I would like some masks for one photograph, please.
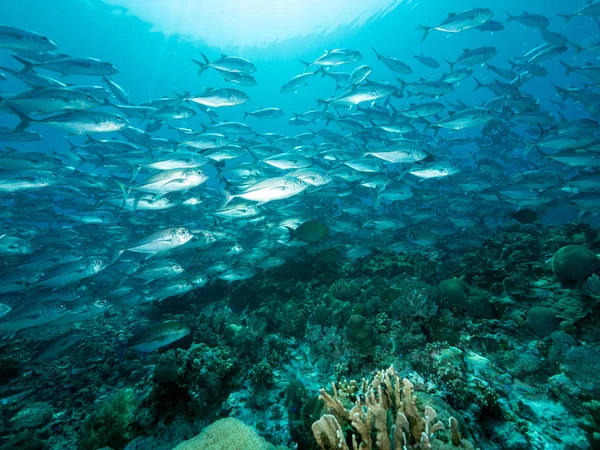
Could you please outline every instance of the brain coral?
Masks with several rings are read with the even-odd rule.
[[[561,248],[557,251],[552,260],[552,268],[556,277],[563,281],[570,281],[583,282],[594,273],[600,270],[600,259],[590,250],[585,247],[577,245],[570,245]]]
[[[226,418],[217,421],[206,428],[197,436],[176,446],[173,450],[274,450],[273,446],[257,435],[253,429],[242,422],[234,418]]]

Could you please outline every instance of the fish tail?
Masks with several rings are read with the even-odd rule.
[[[514,18],[514,16],[513,16],[509,13],[506,11],[505,12],[507,15],[508,16],[507,23],[513,20]]]
[[[130,182],[134,181],[141,169],[141,166],[137,165],[138,166],[132,165],[132,173],[130,178]]]
[[[248,112],[244,112],[244,115],[243,120],[247,120],[246,119],[250,114]]]
[[[20,57],[15,55],[11,55],[13,58],[23,65],[23,68],[21,69],[21,73],[30,72],[28,71],[33,71],[34,67],[34,64]]]
[[[424,33],[422,38],[420,42],[424,42],[432,28],[432,27],[425,26],[421,25],[418,25],[416,28]]]
[[[575,53],[574,51],[573,59],[576,59],[579,54],[583,51],[587,49],[586,48],[574,43],[575,42],[568,42],[573,46]]]
[[[400,93],[399,97],[402,98],[404,97],[404,91],[406,87],[406,82],[403,80],[397,77],[396,79],[400,85],[400,89],[399,87]]]
[[[197,60],[193,59],[192,60],[193,62],[199,66],[198,75],[201,75],[206,69],[206,68],[205,64]]]
[[[569,22],[573,16],[572,14],[562,15],[564,14],[558,14],[558,16],[563,18],[564,20],[565,18],[565,24]]]
[[[305,66],[305,71],[309,69],[308,68],[313,64],[302,60],[299,61]]]
[[[20,122],[15,129],[15,131],[22,131],[29,127],[30,124],[35,121],[35,120],[13,106],[9,104],[7,106],[19,117],[20,121]]]
[[[475,91],[481,88],[483,85],[478,79],[474,77],[474,80],[476,84],[476,87],[474,89]]]
[[[132,188],[129,188],[119,181],[115,179],[115,182],[123,192],[123,208],[130,193],[131,189]]]
[[[329,105],[329,101],[327,100],[320,99],[316,99],[318,106],[324,106],[325,111],[327,109]]]
[[[538,122],[537,125],[540,130],[540,139],[544,137],[549,130],[543,128],[540,122]]]
[[[450,71],[453,72],[453,68],[455,63],[449,61],[445,59],[443,60],[445,61],[449,64],[450,68]]]
[[[199,66],[199,70],[198,75],[200,75],[207,69],[210,62],[209,60],[203,52],[201,52],[202,58],[204,59],[204,63],[193,59],[191,60]]]
[[[565,76],[567,76],[573,72],[573,67],[572,67],[563,61],[559,60],[559,63],[565,67],[566,73],[565,71]]]
[[[224,196],[225,197],[223,201],[223,202],[219,208],[220,209],[224,208],[226,206],[233,200],[234,196],[230,193],[224,189],[222,189],[221,192]]]
[[[87,139],[85,143],[85,144],[96,143],[99,141],[95,139],[89,134],[86,134]]]

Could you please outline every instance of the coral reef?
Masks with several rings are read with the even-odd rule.
[[[597,410],[593,406],[600,396],[597,368],[600,364],[600,313],[597,274],[590,274],[584,282],[562,281],[553,273],[552,260],[557,251],[573,242],[597,254],[600,250],[598,237],[584,226],[546,227],[539,225],[510,225],[486,241],[457,252],[439,243],[433,248],[394,253],[382,251],[352,262],[308,252],[285,265],[285,270],[263,272],[244,282],[228,284],[217,282],[187,295],[100,316],[86,323],[85,338],[53,360],[36,357],[55,336],[51,330],[37,337],[19,336],[0,349],[1,374],[0,450],[23,448],[61,450],[67,448],[129,450],[170,450],[226,416],[250,425],[268,445],[301,450],[316,450],[330,446],[353,449],[353,435],[358,449],[390,444],[444,448],[473,447],[486,450],[544,448],[587,449],[597,433]],[[154,322],[177,319],[193,331],[188,337],[142,358],[130,351],[120,362],[114,339],[124,341]],[[336,392],[327,392],[318,390],[334,380]]]

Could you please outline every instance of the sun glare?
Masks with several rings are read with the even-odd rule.
[[[395,8],[403,0],[168,0],[104,0],[107,4],[125,9],[128,14],[134,15],[153,26],[153,30],[170,35],[175,34],[187,39],[204,42],[209,45],[220,47],[237,46],[241,47],[254,46],[260,47],[287,39],[319,33],[326,34],[341,26],[359,26],[372,19],[386,14]]]

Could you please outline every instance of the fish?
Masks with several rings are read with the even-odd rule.
[[[528,208],[524,208],[514,212],[509,216],[522,224],[528,224],[535,223],[538,219],[536,212]]]
[[[372,69],[367,65],[361,65],[354,69],[348,78],[348,84],[355,86],[361,83],[366,80],[368,76],[372,73]]]
[[[429,68],[438,68],[441,66],[440,65],[434,58],[426,56],[422,54],[420,55],[412,54],[413,58],[417,60],[425,66]]]
[[[245,103],[249,101],[248,95],[238,89],[226,88],[208,88],[201,94],[190,96],[185,96],[185,100],[204,106],[214,108],[237,106]]]
[[[249,268],[236,268],[225,271],[217,276],[218,279],[226,281],[229,283],[236,281],[241,281],[246,280],[253,277],[256,273],[255,271]]]
[[[324,54],[310,63],[301,61],[307,71],[312,66],[332,67],[357,62],[361,60],[362,56],[360,52],[352,49],[335,49],[333,50],[326,50]]]
[[[417,26],[417,29],[423,32],[423,36],[421,42],[424,42],[430,31],[435,30],[450,33],[456,33],[465,31],[472,28],[478,27],[484,24],[492,18],[494,14],[491,10],[484,8],[476,8],[458,13],[449,13],[447,18],[439,24],[435,26]]]
[[[223,193],[225,198],[221,208],[223,208],[235,198],[240,198],[257,202],[256,207],[269,202],[289,198],[298,194],[307,189],[308,184],[299,178],[287,176],[271,178],[261,181],[250,186],[240,194],[232,194],[224,190]]]
[[[57,289],[66,285],[79,282],[84,279],[94,276],[106,268],[110,262],[108,258],[103,256],[86,256],[86,257],[61,265],[45,273],[40,280],[33,284],[33,288],[38,288],[43,287]]]
[[[378,61],[382,61],[389,69],[395,72],[402,74],[412,74],[412,69],[408,65],[397,59],[389,56],[379,54],[374,48],[372,48],[376,56]]]
[[[14,334],[22,330],[33,327],[50,323],[70,313],[67,302],[41,302],[39,303],[27,304],[21,305],[11,310],[10,312],[0,319],[0,333],[10,334]]]
[[[512,15],[506,11],[508,17],[507,22],[516,21],[524,25],[529,28],[537,28],[541,30],[545,30],[549,26],[550,22],[548,18],[542,15],[538,14],[531,14],[525,11],[525,12],[519,15]]]
[[[298,89],[302,87],[307,85],[308,83],[319,71],[309,71],[297,75],[293,77],[284,84],[280,89],[280,93],[284,94],[294,92],[292,93],[297,93]]]
[[[329,232],[328,227],[322,222],[318,220],[312,220],[303,223],[294,229],[289,227],[287,227],[290,233],[290,241],[296,239],[308,243],[316,243],[322,240]]]
[[[30,117],[14,107],[10,106],[11,110],[19,117],[20,122],[15,131],[22,131],[34,124],[39,124],[53,127],[68,133],[79,135],[93,133],[103,133],[119,131],[128,125],[128,121],[121,116],[112,113],[91,111],[84,111],[78,110],[64,113],[40,119],[34,119]]]
[[[128,105],[130,104],[127,93],[126,94],[125,90],[110,78],[103,76],[102,79],[108,88],[115,97],[123,104]]]
[[[591,0],[578,9],[574,12],[570,14],[557,14],[565,19],[565,23],[569,22],[573,17],[580,16],[596,17],[600,16],[600,3],[596,0]]]
[[[24,70],[27,71],[37,68],[41,68],[59,73],[64,76],[69,75],[102,76],[110,76],[118,73],[118,70],[109,62],[100,60],[96,58],[67,57],[56,60],[36,63],[31,63],[16,55],[11,55],[24,66]]]
[[[459,64],[466,65],[471,67],[477,65],[486,63],[497,55],[497,50],[493,47],[488,46],[486,47],[481,47],[473,50],[469,49],[464,49],[463,52],[454,62],[446,61],[450,66],[451,72],[454,68],[454,65]]]
[[[8,104],[20,110],[27,111],[31,114],[48,114],[73,110],[81,110],[94,108],[100,106],[101,102],[88,93],[71,88],[66,87],[64,88],[40,88],[7,98],[0,95],[0,104]]]
[[[281,117],[285,114],[284,111],[278,108],[263,108],[250,112],[244,112],[244,120],[249,116],[255,117],[261,119],[275,119]]]
[[[182,227],[174,227],[157,231],[141,239],[131,246],[125,249],[120,251],[120,253],[128,251],[132,252],[148,254],[148,258],[162,252],[168,251],[185,244],[193,238],[193,234],[186,228]]]
[[[47,362],[55,360],[62,355],[68,350],[80,343],[87,335],[81,330],[72,330],[72,331],[65,333],[54,338],[40,343],[41,347],[33,358],[33,361],[38,362]]]
[[[234,73],[238,72],[246,74],[251,74],[256,72],[257,70],[256,66],[248,60],[240,57],[224,55],[223,53],[220,58],[219,58],[210,62],[204,53],[201,53],[204,62],[192,59],[193,62],[199,66],[199,70],[198,75],[200,75],[209,68],[213,68],[220,72]]]
[[[0,48],[4,48],[19,51],[43,52],[57,50],[57,45],[45,36],[36,32],[23,29],[7,25],[0,25]]]
[[[185,323],[176,321],[166,321],[152,326],[128,340],[125,344],[119,342],[121,347],[121,360],[123,360],[123,356],[125,349],[132,349],[138,352],[146,354],[171,344],[189,335],[192,331]]]
[[[432,163],[415,168],[409,170],[408,173],[417,177],[427,179],[442,178],[456,174],[460,171],[457,166],[451,163],[443,162],[437,163]]]

